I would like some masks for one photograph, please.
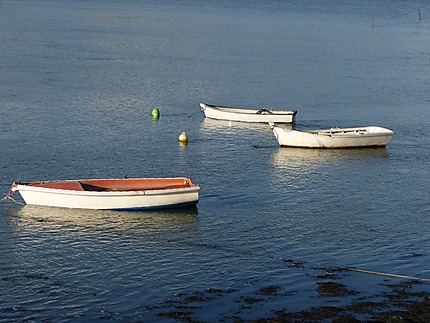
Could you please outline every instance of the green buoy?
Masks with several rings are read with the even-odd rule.
[[[152,113],[151,113],[153,118],[158,119],[160,114],[158,109],[156,108],[155,107],[152,111]]]

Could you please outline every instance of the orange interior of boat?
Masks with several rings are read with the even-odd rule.
[[[187,178],[150,178],[146,179],[108,179],[92,180],[70,181],[46,182],[42,182],[24,183],[28,185],[46,188],[79,191],[128,191],[151,190],[156,190],[180,188],[195,187],[191,180]]]

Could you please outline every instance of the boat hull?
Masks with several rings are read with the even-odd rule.
[[[352,148],[375,147],[385,147],[393,136],[393,131],[385,128],[370,126],[372,127],[350,128],[335,128],[326,130],[304,131],[288,130],[272,125],[272,130],[280,146],[307,148]]]
[[[209,105],[204,103],[200,103],[200,105],[205,114],[205,117],[213,119],[222,120],[243,122],[260,123],[276,122],[279,123],[293,123],[297,112],[296,110],[281,110],[249,109]]]
[[[19,191],[19,192],[26,204],[57,207],[88,209],[123,210],[136,210],[168,208],[188,206],[198,204],[200,187],[189,182],[181,187],[178,184],[165,186],[161,181],[157,188],[154,181],[145,186],[140,178],[140,186],[134,186],[130,180],[118,180],[115,186],[120,188],[110,188],[97,186],[92,180],[80,181],[46,182],[14,184],[11,191]],[[86,189],[81,189],[74,187],[77,182]],[[125,183],[123,187],[118,183]]]

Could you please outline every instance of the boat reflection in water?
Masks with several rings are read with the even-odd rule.
[[[201,122],[201,130],[211,132],[218,132],[230,134],[236,134],[239,132],[248,131],[271,132],[271,129],[268,123],[252,123],[233,121],[217,120],[206,118]],[[292,124],[282,124],[282,128],[290,130],[295,126]]]
[[[75,233],[78,231],[85,231],[133,235],[139,235],[167,233],[171,231],[181,230],[190,233],[198,231],[198,210],[196,206],[185,207],[180,209],[169,209],[145,211],[125,211],[77,209],[50,207],[31,205],[25,205],[18,210],[14,222],[17,227],[43,231],[48,230]]]
[[[308,172],[311,169],[313,169],[327,165],[341,165],[353,161],[367,161],[377,159],[389,159],[390,155],[389,150],[385,148],[368,148],[338,149],[318,149],[296,148],[279,147],[279,148],[272,156],[270,160],[271,165],[279,169],[285,169],[291,172],[300,173]]]

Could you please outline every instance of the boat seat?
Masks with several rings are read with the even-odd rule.
[[[83,189],[83,190],[88,191],[103,191],[112,190],[104,187],[102,187],[93,185],[84,183],[80,183]]]
[[[266,109],[261,109],[257,111],[256,114],[272,114],[274,113]]]

